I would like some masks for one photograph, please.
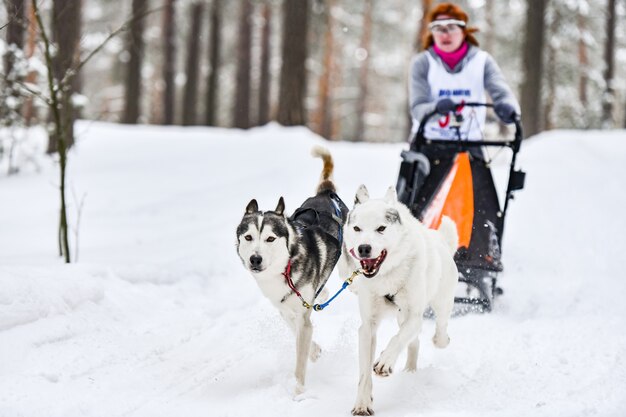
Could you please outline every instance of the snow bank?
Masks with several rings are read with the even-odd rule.
[[[42,171],[0,179],[0,416],[224,416],[349,415],[356,392],[358,307],[354,296],[346,293],[328,309],[314,316],[315,338],[325,351],[318,362],[309,366],[307,393],[293,399],[294,339],[240,263],[235,251],[235,228],[248,201],[255,197],[263,208],[272,208],[282,194],[291,213],[315,188],[321,163],[308,155],[312,144],[325,144],[334,155],[340,196],[350,205],[357,186],[365,182],[372,195],[380,195],[395,182],[402,145],[327,143],[305,129],[271,125],[247,131],[221,129],[127,126],[82,122],[77,126],[78,143],[70,156],[70,223],[75,226],[80,211],[78,264],[65,267],[56,256],[57,172],[54,163],[41,158]],[[560,131],[542,134],[524,143],[519,164],[528,172],[526,188],[510,206],[503,246],[505,269],[500,282],[505,291],[492,314],[457,317],[450,322],[451,346],[441,351],[432,347],[433,322],[425,322],[417,374],[398,372],[386,379],[374,379],[375,410],[378,416],[622,416],[626,411],[626,335],[625,283],[622,265],[626,166],[626,132]],[[379,337],[378,351],[396,331],[394,322],[384,322]],[[342,279],[334,274],[329,283],[331,291],[339,287]],[[507,164],[496,160],[495,172]]]

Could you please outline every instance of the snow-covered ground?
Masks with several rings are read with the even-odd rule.
[[[254,196],[264,209],[272,209],[282,194],[291,213],[313,190],[320,174],[320,161],[309,157],[311,145],[324,142],[304,128],[283,128],[273,125],[247,131],[195,128],[134,127],[82,122],[78,126],[79,140],[70,157],[69,192],[71,224],[78,225],[78,263],[66,266],[56,256],[57,168],[41,156],[41,173],[27,168],[18,176],[0,176],[0,417],[147,416],[348,416],[356,395],[358,309],[354,295],[345,293],[324,312],[314,313],[315,337],[325,351],[318,362],[309,366],[306,394],[293,398],[294,339],[242,265],[235,252],[235,229],[248,201]],[[450,324],[451,344],[446,350],[435,350],[430,341],[434,323],[425,322],[417,374],[400,373],[374,381],[375,410],[378,416],[626,416],[626,277],[624,273],[626,184],[626,131],[558,131],[543,134],[525,142],[518,163],[528,172],[525,188],[510,206],[504,242],[505,271],[499,279],[505,291],[491,314],[456,317]],[[375,197],[395,183],[402,145],[326,143],[334,155],[340,195],[350,205],[357,186],[364,182]],[[397,327],[391,319],[380,328],[379,351]],[[335,273],[328,284],[331,291],[339,287],[342,279]]]

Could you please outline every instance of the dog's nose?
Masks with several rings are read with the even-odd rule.
[[[362,258],[370,258],[372,249],[371,246],[372,245],[362,244],[364,245],[359,245],[358,248],[359,256]]]
[[[261,256],[257,255],[252,255],[250,258],[250,263],[252,267],[257,267],[257,268],[261,266],[263,259]]]

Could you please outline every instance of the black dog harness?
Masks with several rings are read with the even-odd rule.
[[[340,254],[343,238],[342,233],[343,221],[341,216],[340,201],[338,196],[334,193],[329,195],[335,211],[334,215],[327,212],[321,212],[312,208],[298,208],[290,218],[298,231],[299,232],[310,227],[319,226],[328,235],[334,240],[338,241],[339,252]],[[338,227],[337,239],[330,233],[322,228],[320,220],[321,216],[328,218],[335,222]]]
[[[342,233],[343,221],[341,215],[341,201],[335,193],[330,193],[330,199],[336,212],[334,214],[327,212],[322,212],[310,207],[305,208],[299,207],[290,218],[291,222],[299,233],[310,227],[318,227],[329,237],[337,243],[337,261],[341,254],[343,237]],[[305,308],[313,308],[317,311],[321,311],[324,308],[349,284],[345,284],[344,286],[333,298],[323,305],[316,304],[312,305],[304,300],[302,296],[296,288],[291,278],[291,259],[288,264],[283,274],[287,283],[291,290],[289,294],[285,295],[281,300],[281,304],[292,294],[296,294],[301,300]],[[320,217],[325,217],[330,219],[337,224],[338,230],[336,239],[329,231],[322,227]],[[315,294],[314,299],[320,294],[326,284],[324,283]],[[353,275],[349,280],[350,284],[356,275]]]

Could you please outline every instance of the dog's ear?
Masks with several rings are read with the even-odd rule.
[[[395,209],[388,209],[385,214],[385,218],[388,223],[390,224],[397,223],[395,222],[402,224],[401,218],[399,212]]]
[[[369,194],[367,189],[365,185],[361,184],[357,190],[355,197],[355,202],[354,200],[355,205],[365,203],[368,199],[369,201]]]
[[[276,209],[274,210],[277,214],[282,215],[283,215],[285,209],[285,205],[283,197],[281,196],[279,199]]]
[[[254,199],[252,199],[248,204],[246,208],[246,214],[251,214],[257,212],[258,212],[258,204],[256,200]]]
[[[393,203],[398,201],[397,198],[397,194],[395,188],[392,186],[390,186],[387,191],[385,195],[384,200],[388,203]]]

